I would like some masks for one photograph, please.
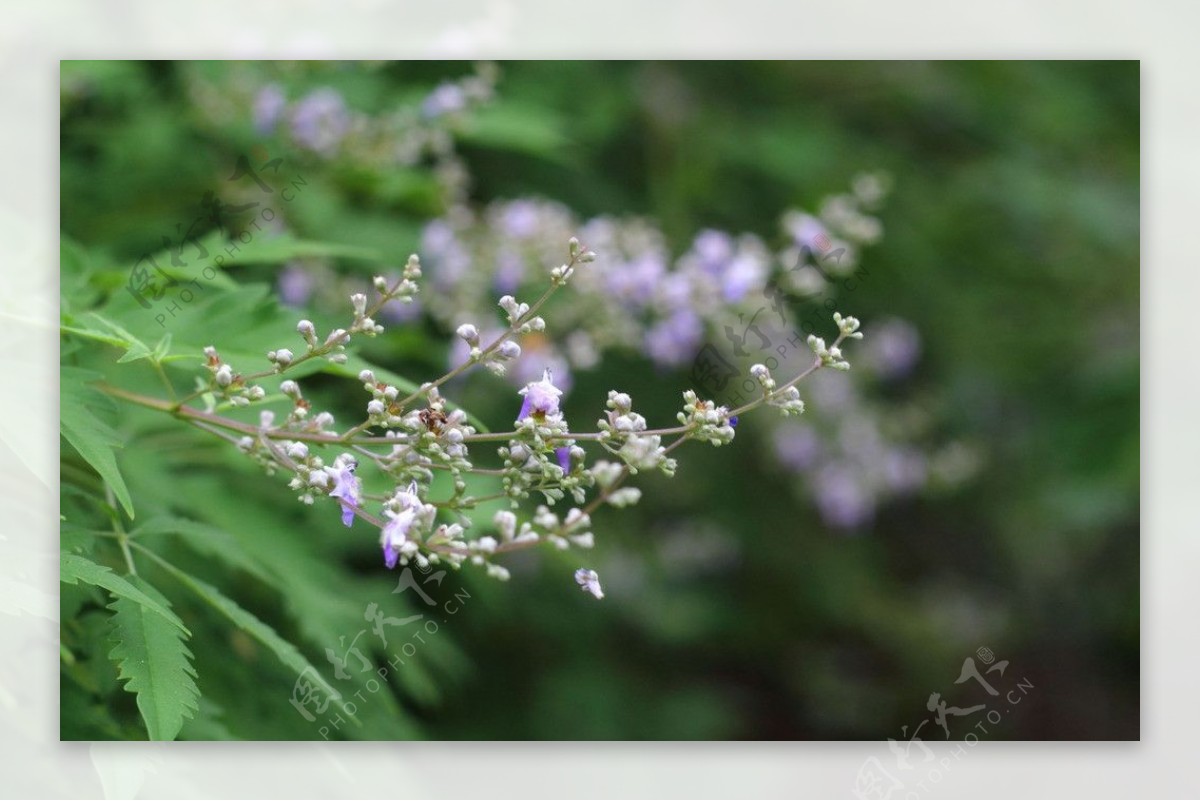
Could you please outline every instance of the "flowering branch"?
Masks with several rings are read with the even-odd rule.
[[[306,361],[322,357],[337,365],[346,361],[345,348],[355,333],[373,337],[384,330],[373,318],[389,300],[412,301],[421,272],[417,256],[411,256],[400,280],[391,287],[381,276],[374,281],[380,296],[369,308],[364,294],[350,296],[355,318],[348,329],[335,329],[322,342],[311,322],[303,320],[296,326],[308,349],[298,357],[285,347],[266,354],[274,368],[243,376],[234,372],[212,346],[205,349],[206,365],[212,376],[204,387],[178,400],[162,400],[106,385],[99,388],[116,398],[168,413],[236,445],[271,474],[280,469],[291,475],[289,485],[306,505],[322,494],[337,501],[347,528],[358,518],[379,530],[385,565],[444,562],[456,567],[467,561],[484,566],[489,574],[504,579],[509,575],[494,557],[548,542],[557,548],[592,547],[591,515],[606,504],[623,508],[640,500],[640,489],[624,486],[631,476],[648,469],[674,475],[677,461],[669,455],[692,439],[718,446],[732,442],[739,416],[764,405],[776,406],[785,416],[804,412],[796,385],[820,368],[849,369],[840,348],[847,338],[861,338],[857,319],[833,315],[840,332],[831,346],[813,335],[807,340],[816,358],[807,369],[779,386],[764,365],[755,364],[749,372],[762,389],[762,395],[731,411],[686,390],[677,426],[649,428],[627,394],[611,390],[596,431],[571,432],[558,403],[562,393],[547,370],[540,381],[530,382],[518,393],[524,398],[512,431],[477,433],[461,409],[449,411],[438,389],[478,364],[501,376],[521,351],[513,337],[546,329],[538,311],[594,255],[571,238],[568,262],[551,271],[551,284],[531,306],[506,295],[498,303],[508,316],[508,327],[484,348],[476,326],[464,323],[455,333],[471,348],[467,361],[405,396],[366,369],[358,377],[371,396],[365,420],[340,434],[333,430],[334,417],[326,411],[309,418],[311,406],[295,380],[284,379],[278,389],[293,405],[286,419],[276,425],[274,411],[262,410],[258,426],[233,419],[187,403],[209,393],[236,407],[265,402],[266,390],[255,381],[280,374]],[[533,492],[546,501],[523,523],[508,508],[496,512],[492,520],[498,536],[466,537],[471,521],[462,510],[505,500],[514,509]],[[356,455],[364,457],[394,483],[391,494],[363,494]],[[472,460],[467,446],[497,441],[502,467],[479,467]],[[448,471],[453,481],[453,494],[435,503],[426,498],[434,470]],[[500,478],[503,490],[476,497],[469,494],[464,474]],[[575,578],[584,591],[604,597],[596,572],[581,568]],[[327,464],[309,445],[350,448]],[[576,504],[562,519],[549,508],[569,494]],[[582,443],[603,449],[611,458],[588,463]],[[458,517],[457,523],[437,523],[439,511]],[[367,512],[364,501],[380,503],[382,515]],[[371,428],[384,429],[384,435],[369,434]],[[585,503],[589,487],[597,493]]]

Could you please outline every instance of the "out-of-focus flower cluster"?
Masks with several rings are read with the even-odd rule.
[[[550,369],[557,387],[569,394],[576,371],[594,368],[608,350],[635,351],[663,369],[688,370],[708,342],[721,346],[766,306],[774,306],[781,295],[799,304],[812,297],[832,298],[844,278],[855,274],[863,248],[878,241],[883,229],[873,213],[886,195],[886,179],[866,174],[855,179],[851,191],[825,199],[816,213],[790,209],[781,216],[782,242],[772,249],[760,236],[702,230],[683,253],[673,259],[661,231],[645,219],[602,217],[581,221],[560,203],[530,198],[494,202],[477,211],[461,204],[424,227],[421,249],[433,289],[419,306],[396,307],[391,319],[403,323],[423,313],[450,330],[469,320],[495,319],[489,308],[497,294],[519,293],[543,277],[543,266],[556,258],[550,244],[575,233],[598,254],[596,264],[572,279],[572,292],[556,301],[555,330],[570,332],[558,338],[536,331],[517,338],[521,349],[506,371],[514,386],[525,386]],[[931,425],[897,425],[899,403],[877,404],[869,400],[876,387],[905,380],[915,369],[921,353],[920,337],[912,323],[893,317],[876,323],[849,381],[839,381],[836,409],[825,403],[805,422],[779,423],[766,433],[782,467],[799,474],[798,493],[812,500],[827,525],[847,529],[863,527],[886,500],[970,478],[976,457],[966,445],[930,445]],[[319,264],[286,269],[279,280],[281,297],[292,304],[326,303],[354,286]],[[472,346],[459,337],[450,351],[450,368],[466,364]],[[792,311],[785,308],[787,331],[800,330]],[[477,332],[486,342],[501,331],[494,326]],[[840,425],[874,434],[841,433]],[[826,347],[819,337],[810,347]]]
[[[493,63],[478,63],[473,73],[459,79],[443,81],[418,100],[400,102],[387,111],[366,113],[353,107],[342,92],[330,85],[317,85],[302,91],[288,91],[289,82],[317,82],[330,65],[283,62],[271,65],[281,72],[279,80],[264,84],[259,70],[234,71],[232,86],[208,83],[200,71],[188,72],[187,87],[193,101],[212,123],[227,125],[249,120],[259,138],[277,137],[314,159],[338,162],[374,171],[429,162],[448,205],[463,202],[470,178],[455,149],[455,132],[477,107],[492,101],[499,70]],[[381,62],[367,65],[382,68]]]

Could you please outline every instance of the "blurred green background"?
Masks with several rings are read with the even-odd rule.
[[[676,255],[706,228],[780,238],[778,216],[789,207],[812,208],[866,169],[890,175],[881,242],[860,257],[870,276],[837,306],[865,321],[900,316],[920,332],[921,358],[911,376],[867,389],[876,405],[925,408],[930,438],[967,443],[979,464],[968,480],[881,503],[869,524],[848,533],[827,525],[803,495],[805,479],[779,467],[763,411],[745,418],[731,447],[687,446],[676,478],[644,477],[639,507],[595,514],[596,555],[609,596],[598,604],[564,578],[576,562],[553,554],[515,561],[513,581],[499,584],[470,569],[448,577],[438,591],[466,588],[471,597],[385,690],[368,694],[360,727],[339,728],[334,737],[459,739],[905,739],[926,717],[931,692],[961,707],[989,701],[974,683],[956,684],[964,661],[985,646],[1009,666],[987,680],[1009,689],[1022,677],[1034,687],[985,739],[1137,739],[1139,731],[1139,70],[1137,62],[924,62],[614,63],[499,63],[495,96],[453,132],[471,206],[528,195],[559,201],[580,216],[639,215],[656,221]],[[195,212],[205,191],[221,191],[238,156],[262,147],[308,181],[288,212],[297,239],[377,252],[379,261],[334,248],[325,262],[335,273],[363,278],[421,248],[422,225],[445,212],[445,199],[427,163],[397,167],[319,157],[254,129],[252,98],[272,82],[294,97],[327,86],[364,114],[424,99],[442,81],[471,73],[466,63],[294,64],[63,62],[61,192],[64,308],[124,311],[133,334],[162,331],[123,295],[128,268]],[[363,604],[378,599],[397,617],[405,612],[367,534],[349,535],[225,445],[141,410],[115,405],[104,413],[126,442],[117,457],[139,511],[197,520],[232,537],[238,548],[163,538],[160,548],[290,639],[321,670],[324,650],[361,629]],[[287,703],[296,673],[165,582],[161,588],[192,629],[202,707],[181,736],[312,740],[322,735]],[[64,584],[63,738],[144,738],[130,694],[118,690],[103,640],[104,604],[94,595]],[[173,330],[175,342],[252,352],[284,342],[297,316],[270,303],[284,261],[268,254],[230,268],[230,298],[190,309]],[[582,430],[609,387],[630,392],[651,420],[671,420],[688,368],[664,373],[633,354],[613,354],[577,375],[566,409]],[[391,331],[363,351],[374,362],[418,381],[442,372],[448,331],[425,318]],[[63,361],[151,395],[164,390],[145,364],[114,365],[119,353],[64,339]],[[514,410],[511,389],[481,375],[458,394],[475,415],[502,426]],[[360,407],[355,381],[317,375],[310,394],[348,419]],[[97,514],[85,475],[64,492],[65,526]],[[119,556],[73,530],[69,541],[119,570]],[[200,362],[175,363],[171,378],[186,389]],[[64,483],[88,468],[64,445]],[[950,718],[956,740],[974,722]],[[339,318],[315,307],[319,327]],[[932,721],[920,736],[944,739]]]

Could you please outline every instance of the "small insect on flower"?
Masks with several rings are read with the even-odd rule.
[[[435,434],[440,434],[443,426],[447,421],[446,415],[442,411],[426,407],[419,412],[419,418],[428,430]]]

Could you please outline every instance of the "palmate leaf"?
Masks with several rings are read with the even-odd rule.
[[[259,559],[247,552],[238,538],[218,527],[179,517],[162,516],[148,521],[131,532],[134,536],[163,534],[177,537],[193,550],[210,559],[218,560],[233,568],[253,576],[268,586],[282,589],[280,581]]]
[[[64,313],[60,328],[63,332],[122,348],[126,351],[117,361],[123,363],[151,357],[155,354],[147,345],[122,326],[94,312],[89,312],[78,319]]]
[[[195,716],[200,692],[195,682],[196,672],[192,662],[193,656],[185,644],[186,634],[141,604],[126,598],[118,598],[109,607],[114,613],[110,619],[112,650],[107,654],[117,667],[126,690],[136,694],[138,707],[151,740],[175,740],[186,719]],[[133,576],[129,582],[164,605],[168,602],[152,586]]]
[[[110,487],[130,518],[134,518],[134,508],[130,494],[117,465],[113,449],[124,445],[120,436],[92,412],[93,407],[111,405],[110,400],[89,386],[86,382],[101,376],[80,369],[62,366],[60,376],[60,429],[62,434],[83,459],[89,463]]]
[[[212,607],[248,635],[272,651],[282,663],[300,675],[308,671],[313,675],[314,681],[329,696],[336,698],[341,695],[299,651],[293,644],[284,639],[268,625],[208,584],[183,571],[149,551],[140,549]]]
[[[81,582],[103,588],[118,598],[126,599],[141,605],[184,633],[191,635],[183,623],[167,606],[151,597],[124,578],[112,572],[109,568],[82,556],[61,552],[60,577],[61,581],[68,584],[76,584]]]

